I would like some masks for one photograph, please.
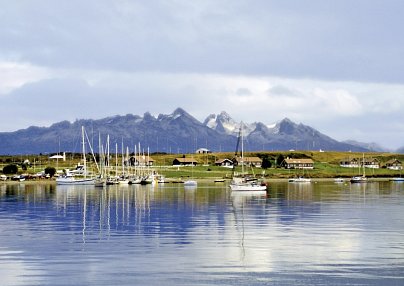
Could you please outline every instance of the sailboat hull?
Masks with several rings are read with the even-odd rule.
[[[365,177],[352,177],[350,181],[352,183],[365,183],[367,182],[367,178]]]
[[[234,191],[262,191],[266,192],[267,187],[265,185],[263,186],[259,185],[245,184],[231,184],[230,187],[231,190]]]
[[[57,185],[95,185],[95,183],[94,179],[76,179],[73,177],[60,177],[62,178],[57,178],[56,181]]]

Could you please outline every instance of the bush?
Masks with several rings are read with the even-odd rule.
[[[13,164],[8,164],[10,165],[6,165],[3,169],[3,173],[6,174],[16,174],[18,171],[18,166]]]
[[[268,157],[266,157],[262,159],[262,167],[263,169],[267,169],[272,167],[272,164]]]
[[[45,174],[49,174],[50,177],[53,177],[55,175],[56,171],[57,170],[53,167],[46,167],[45,170]]]

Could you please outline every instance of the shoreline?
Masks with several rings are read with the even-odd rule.
[[[27,184],[38,185],[43,184],[52,185],[56,185],[56,181],[53,179],[44,179],[40,180],[30,180],[18,181],[12,180],[0,181],[0,185],[12,185]],[[391,179],[394,177],[368,177],[367,183],[380,182],[394,182],[399,183],[404,181],[395,181]],[[213,178],[193,178],[197,181],[203,183],[226,184],[231,181],[229,179],[224,179],[224,181],[218,182],[214,182],[217,178],[211,177]],[[262,180],[266,183],[279,183],[288,182],[289,178],[265,178]],[[307,183],[330,182],[334,182],[337,177],[333,178],[330,177],[326,178],[308,178],[312,181]],[[176,185],[180,185],[183,183],[175,179],[169,179],[163,184]],[[344,180],[338,183],[350,183],[350,178],[341,178]]]

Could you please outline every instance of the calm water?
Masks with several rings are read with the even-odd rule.
[[[63,187],[47,184],[32,184],[0,185],[0,285],[404,285],[404,184],[385,182],[351,185],[326,182],[306,184],[271,183],[268,195],[232,195],[224,184],[200,184],[197,189],[185,190],[181,185],[168,184],[154,188],[141,186],[112,187],[104,190],[87,187]]]

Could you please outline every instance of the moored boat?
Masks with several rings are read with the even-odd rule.
[[[70,174],[66,174],[66,175],[59,176],[56,180],[56,183],[59,185],[95,185],[95,180],[91,178],[77,178]]]
[[[244,158],[243,141],[242,124],[241,122],[236,150],[235,155],[236,157],[237,155],[239,143],[241,140],[241,157],[242,175],[240,176],[234,176],[235,172],[235,165],[233,165],[232,179],[230,183],[230,187],[231,191],[259,191],[266,192],[267,188],[268,187],[264,184],[257,181],[259,180],[255,178],[247,177],[244,173]]]
[[[291,178],[287,181],[289,182],[300,183],[307,183],[311,182],[311,179],[309,178],[299,177],[297,178]]]
[[[197,181],[193,180],[187,180],[183,182],[184,186],[197,186]]]
[[[393,177],[395,178],[391,178],[390,181],[395,182],[404,182],[404,178],[402,177]]]
[[[56,179],[56,184],[59,185],[95,185],[95,179],[93,178],[87,178],[86,158],[85,145],[85,135],[84,126],[82,126],[82,146],[83,166],[83,171],[84,177],[82,178],[78,178],[74,176],[74,175],[67,171],[64,175],[60,176]]]
[[[230,189],[233,191],[262,191],[266,192],[267,188],[266,184],[258,183],[258,180],[247,180],[244,178],[240,178],[236,177],[234,178],[233,178],[230,184]]]
[[[364,155],[363,153],[363,157],[362,166],[363,172],[362,176],[353,176],[350,180],[351,183],[366,183],[368,181],[365,173],[365,160]]]
[[[366,176],[355,176],[351,178],[350,181],[352,183],[366,183],[368,181]]]

